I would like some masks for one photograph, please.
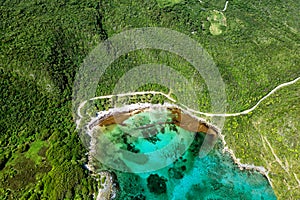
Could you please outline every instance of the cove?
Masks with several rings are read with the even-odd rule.
[[[97,127],[93,130],[90,157],[94,172],[108,171],[112,175],[115,188],[113,196],[117,199],[164,200],[168,199],[173,200],[186,200],[202,199],[206,200],[237,199],[261,199],[268,200],[276,199],[273,189],[264,175],[254,170],[242,170],[234,162],[230,154],[222,152],[223,146],[222,141],[218,139],[216,130],[207,124],[198,120],[176,108],[169,109],[165,108],[153,109],[144,108],[130,112],[114,113],[95,121],[91,126]],[[199,152],[204,145],[213,145],[213,148],[206,152],[204,156],[199,156]]]

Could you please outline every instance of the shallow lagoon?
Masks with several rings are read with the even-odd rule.
[[[212,150],[207,153],[204,157],[199,157],[199,151],[203,143],[205,137],[205,133],[188,131],[172,123],[172,118],[171,113],[165,112],[149,111],[137,114],[127,119],[121,124],[115,124],[106,126],[101,128],[102,133],[97,143],[98,149],[98,158],[106,157],[105,162],[119,163],[127,169],[125,170],[115,170],[105,165],[99,164],[98,170],[108,169],[113,171],[116,175],[119,188],[117,199],[165,199],[175,200],[190,199],[202,199],[206,200],[227,199],[277,199],[268,181],[261,173],[251,170],[240,170],[228,153],[222,153],[222,143],[218,141]],[[114,145],[116,149],[110,150],[107,147],[107,141]],[[131,152],[138,156],[134,157],[126,155],[125,151]],[[138,154],[143,156],[141,160]],[[136,172],[140,173],[131,173],[127,171]]]

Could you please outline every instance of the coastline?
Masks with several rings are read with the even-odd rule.
[[[90,132],[97,125],[101,126],[106,125],[114,124],[116,123],[121,124],[127,119],[132,116],[141,112],[148,111],[152,109],[167,109],[172,112],[172,114],[178,115],[178,119],[173,119],[173,123],[186,129],[195,132],[204,132],[210,134],[214,134],[210,131],[209,133],[208,129],[212,129],[213,133],[214,131],[216,135],[221,131],[218,127],[208,122],[204,119],[194,115],[188,111],[183,109],[175,104],[166,103],[161,105],[162,104],[137,103],[139,104],[133,104],[125,106],[118,108],[110,109],[107,111],[102,111],[97,113],[97,117],[91,119],[90,123],[86,126]],[[192,121],[193,124],[189,123]],[[199,125],[199,127],[196,126]]]
[[[264,167],[241,163],[239,158],[236,157],[233,151],[227,145],[225,140],[225,136],[221,133],[221,129],[214,125],[208,122],[203,118],[199,117],[185,109],[184,109],[177,105],[168,103],[162,104],[139,103],[123,106],[124,107],[110,109],[106,111],[101,111],[97,113],[97,117],[92,118],[87,127],[87,134],[91,137],[89,153],[89,158],[88,169],[94,173],[98,174],[90,163],[93,159],[93,155],[95,151],[94,147],[96,143],[95,136],[92,134],[94,129],[102,125],[107,125],[115,123],[121,123],[130,117],[136,114],[141,112],[146,111],[153,109],[159,109],[161,108],[171,110],[169,111],[177,113],[179,112],[183,113],[183,116],[189,116],[188,120],[194,120],[198,122],[198,125],[203,125],[207,127],[206,131],[202,128],[201,132],[213,135],[213,137],[221,139],[223,148],[222,151],[223,154],[228,153],[231,157],[233,161],[238,167],[241,170],[251,170],[256,171],[263,175],[268,181],[272,188],[273,186],[271,180],[268,175],[269,173]],[[108,184],[104,187],[111,187],[111,184]],[[182,125],[180,122],[175,125]],[[103,189],[98,191],[100,193]],[[109,178],[113,181],[112,177]]]

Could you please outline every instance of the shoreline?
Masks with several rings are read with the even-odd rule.
[[[87,124],[88,131],[92,131],[93,128],[97,125],[103,126],[113,124],[117,124],[115,123],[121,124],[127,119],[136,114],[153,109],[165,109],[169,110],[173,114],[178,116],[177,118],[173,118],[172,121],[175,124],[185,129],[189,130],[193,132],[204,132],[208,134],[214,134],[207,129],[212,129],[216,135],[220,132],[220,129],[216,126],[208,122],[203,118],[194,115],[188,111],[183,109],[177,105],[168,103],[160,104],[139,103],[137,104],[133,104],[121,107],[122,108],[114,108],[107,111],[102,111],[97,113],[98,117],[92,118],[88,125]],[[191,121],[196,124],[191,124],[190,121]]]
[[[106,111],[101,111],[97,113],[97,117],[92,118],[87,127],[87,133],[91,138],[90,144],[90,148],[88,154],[89,156],[88,160],[89,160],[88,166],[89,170],[95,173],[94,168],[90,163],[93,159],[93,154],[95,151],[93,148],[96,142],[92,133],[96,127],[103,126],[116,123],[121,122],[121,123],[130,117],[138,113],[146,111],[153,109],[161,109],[161,108],[170,110],[173,114],[173,111],[178,114],[181,111],[183,117],[179,119],[179,124],[177,123],[176,125],[182,126],[181,120],[192,120],[196,121],[199,126],[203,125],[207,127],[206,131],[200,131],[209,134],[210,134],[217,138],[221,139],[223,149],[221,149],[223,154],[228,153],[231,157],[233,161],[237,166],[240,170],[251,170],[256,171],[263,175],[268,181],[273,189],[273,185],[268,175],[270,173],[262,166],[257,166],[249,164],[245,164],[241,163],[239,158],[236,157],[233,151],[227,145],[225,140],[225,136],[221,133],[221,129],[214,125],[208,122],[204,119],[184,109],[177,105],[168,103],[160,104],[138,103],[124,106],[120,108],[113,108]],[[121,114],[121,117],[117,117],[117,116]],[[184,121],[183,125],[186,123]],[[188,116],[188,118],[184,117]]]

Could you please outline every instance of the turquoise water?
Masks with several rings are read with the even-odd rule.
[[[126,126],[122,125],[110,125],[105,133],[109,141],[112,141],[117,148],[140,154],[144,154],[149,157],[142,163],[124,156],[114,157],[115,161],[121,163],[127,167],[127,169],[134,171],[151,161],[156,160],[152,163],[153,169],[163,163],[162,168],[146,171],[139,173],[132,173],[111,169],[117,176],[119,187],[120,188],[117,199],[150,199],[174,200],[195,199],[211,200],[228,199],[253,199],[257,200],[262,199],[269,200],[276,198],[272,189],[266,178],[261,174],[255,171],[245,170],[240,170],[233,162],[229,154],[223,154],[221,151],[221,142],[218,142],[213,149],[203,158],[199,158],[199,150],[206,134],[202,133],[196,133],[190,132],[172,124],[167,123],[163,124],[162,121],[169,122],[169,115],[159,116],[160,122],[154,119],[152,114],[145,112],[136,115],[125,121]],[[157,154],[162,148],[165,159]],[[99,150],[104,145],[99,142]],[[113,155],[122,155],[115,151]],[[105,168],[104,164],[101,168]]]

